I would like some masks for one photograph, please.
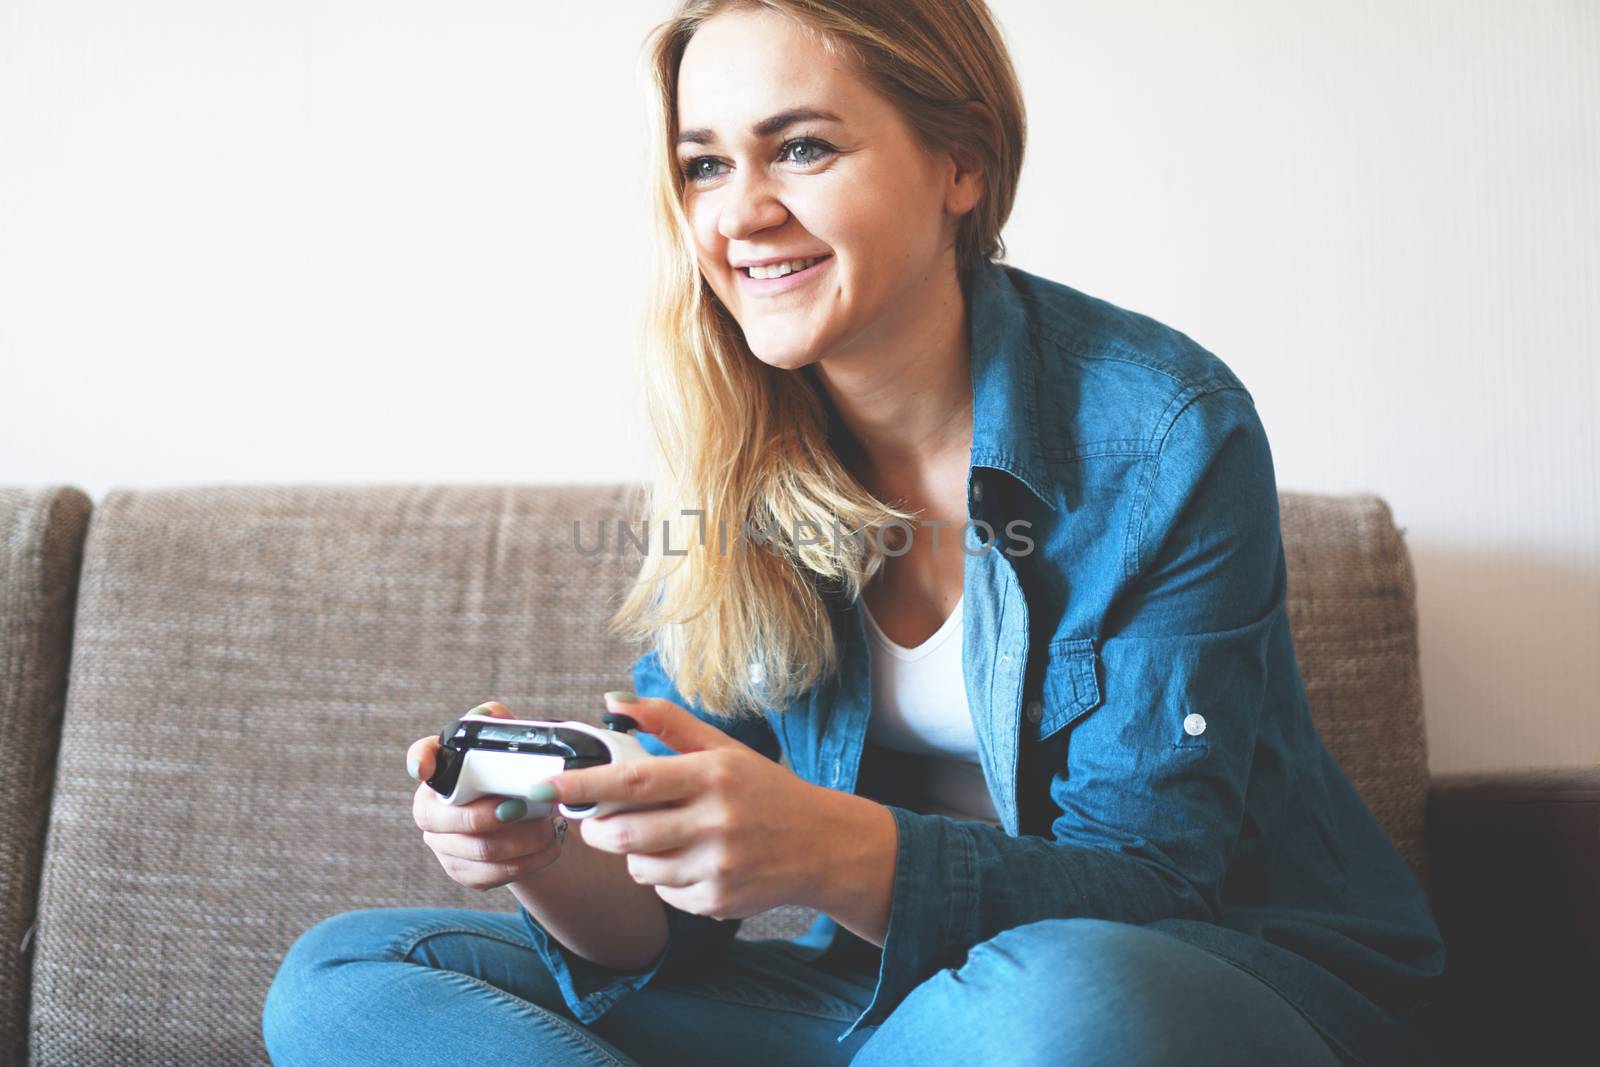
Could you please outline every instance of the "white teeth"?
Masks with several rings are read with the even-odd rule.
[[[796,260],[764,266],[752,266],[748,268],[749,276],[754,279],[776,279],[811,266],[827,257],[815,257],[807,259]]]

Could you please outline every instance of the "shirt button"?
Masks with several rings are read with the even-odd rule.
[[[1197,736],[1203,733],[1206,728],[1206,721],[1199,713],[1193,713],[1184,718],[1183,725],[1186,732],[1192,736]]]
[[[1025,709],[1026,718],[1031,722],[1037,723],[1042,719],[1042,702],[1037,699],[1032,699],[1027,702]]]
[[[836,787],[842,780],[842,761],[837,759],[833,762],[832,775],[832,782]]]

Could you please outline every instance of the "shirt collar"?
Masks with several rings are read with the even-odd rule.
[[[1020,480],[1049,510],[1057,511],[1057,487],[1044,460],[1038,432],[1037,407],[1037,373],[1039,357],[1027,311],[1028,298],[1017,286],[1028,278],[1023,272],[984,259],[973,266],[965,288],[966,293],[973,395],[973,437],[970,466],[1000,469]]]

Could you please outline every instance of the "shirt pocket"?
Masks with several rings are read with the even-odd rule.
[[[1098,706],[1102,700],[1099,678],[1099,658],[1091,639],[1059,638],[1048,645],[1040,698],[1025,703],[1022,727],[1024,738],[1042,740],[1067,727]]]

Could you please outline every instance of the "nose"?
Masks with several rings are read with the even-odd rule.
[[[788,210],[774,194],[768,177],[758,171],[747,170],[741,174],[736,172],[731,183],[724,187],[724,195],[718,219],[718,230],[726,240],[739,240],[765,229],[782,224],[788,217]]]

